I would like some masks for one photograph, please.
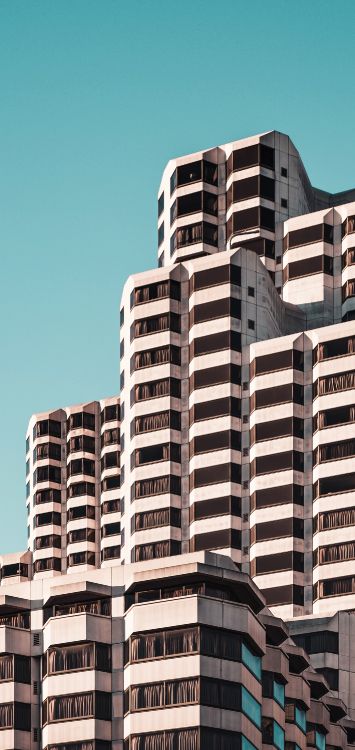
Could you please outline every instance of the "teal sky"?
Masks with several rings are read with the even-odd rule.
[[[162,170],[168,158],[274,128],[289,134],[300,151],[313,184],[334,191],[355,186],[355,77],[354,50],[355,4],[352,0],[297,0],[243,0],[178,0],[0,0],[0,298],[1,504],[0,553],[26,548],[24,433],[31,413],[113,394],[118,390],[118,317],[121,289],[128,274],[156,266],[156,193]]]

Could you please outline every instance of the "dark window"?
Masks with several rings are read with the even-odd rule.
[[[261,556],[251,561],[251,574],[252,576],[285,570],[293,570],[303,572],[304,568],[304,558],[303,553],[289,551],[269,555]]]
[[[253,145],[235,150],[230,156],[227,161],[227,177],[233,171],[237,171],[254,166],[258,166],[258,165],[274,170],[274,149],[262,143],[258,143]]]
[[[131,326],[130,335],[131,341],[135,338],[165,331],[172,331],[180,334],[180,316],[174,313],[164,313],[160,315],[141,319],[134,322]]]
[[[196,338],[190,345],[190,358],[191,358],[219,351],[226,349],[230,349],[234,351],[241,351],[241,337],[240,333],[228,330],[226,331]]]
[[[47,698],[42,704],[43,718],[43,724],[64,721],[71,719],[77,719],[91,717],[102,720],[111,721],[111,707],[112,701],[110,693],[96,691],[94,692],[80,693],[51,697]]]
[[[322,273],[329,275],[333,275],[333,257],[326,255],[319,255],[308,258],[305,258],[301,260],[290,263],[283,271],[283,283],[285,283],[289,280],[313,274]]]
[[[181,363],[180,356],[180,350],[177,346],[168,345],[166,346],[136,353],[131,359],[131,373],[135,370],[168,363],[178,365]]]
[[[289,232],[284,239],[283,244],[283,249],[286,250],[291,248],[322,241],[331,244],[333,243],[333,226],[326,224],[320,224],[313,226],[307,227]]]
[[[199,272],[197,272],[191,277],[190,284],[190,291],[191,295],[195,291],[226,283],[230,283],[240,287],[241,283],[241,269],[239,266],[231,264],[227,264],[221,266],[209,268]]]
[[[120,512],[121,510],[121,506],[120,499],[118,498],[113,498],[115,499],[108,500],[103,502],[101,508],[102,515],[110,514],[111,513],[116,512]]]
[[[181,512],[178,508],[171,507],[148,511],[135,514],[132,519],[132,532],[165,526],[169,526],[180,527],[181,523]]]
[[[260,206],[250,208],[239,211],[235,211],[232,216],[232,232],[235,233],[247,231],[247,230],[262,227],[273,232],[275,231],[275,214],[273,210]]]
[[[34,527],[40,527],[46,525],[54,525],[61,526],[61,514],[57,512],[48,512],[46,513],[41,513],[35,516],[34,521]]]
[[[194,455],[211,451],[215,451],[225,449],[232,449],[240,451],[241,447],[241,433],[233,430],[228,430],[220,432],[213,432],[195,437],[190,444],[190,455]]]
[[[68,476],[78,475],[79,474],[83,474],[95,477],[95,461],[84,459],[75,459],[70,462],[67,467],[68,471]]]
[[[190,425],[194,422],[210,419],[217,417],[228,415],[240,418],[241,412],[241,403],[240,399],[228,397],[224,398],[202,402],[195,404],[190,410]]]
[[[263,456],[259,456],[251,462],[251,476],[257,476],[263,474],[288,470],[291,470],[303,472],[303,464],[304,454],[297,451],[283,451]]]
[[[288,176],[288,172],[287,168],[283,167],[281,167],[281,175],[282,177],[286,177]]]
[[[77,529],[68,532],[67,537],[67,544],[71,544],[83,541],[87,541],[95,544],[95,529],[89,528],[80,528],[82,529]]]
[[[283,419],[273,420],[269,422],[262,422],[255,425],[251,430],[251,444],[261,441],[268,440],[290,435],[293,435],[297,437],[303,438],[304,424],[303,420],[295,417],[288,417]]]
[[[223,383],[230,383],[240,385],[241,379],[241,369],[239,365],[229,364],[198,370],[195,371],[190,377],[190,392],[196,389],[207,387]]]
[[[230,297],[226,297],[222,299],[204,303],[197,305],[190,310],[189,319],[190,327],[195,324],[219,318],[228,316],[240,319],[241,315],[241,301]]]
[[[296,633],[292,633],[292,639],[309,654],[324,653],[331,653],[338,654],[339,646],[339,641],[338,632],[329,631],[319,631],[308,633],[304,633],[300,634]]]
[[[90,482],[77,482],[69,485],[68,490],[68,497],[71,498],[87,495],[90,496],[95,497],[95,484]]]
[[[294,503],[299,505],[303,505],[304,499],[304,490],[303,486],[295,484],[291,484],[273,487],[268,487],[264,489],[258,490],[251,495],[251,508],[254,509],[270,507],[274,505],[279,505],[287,503]]]
[[[33,439],[47,435],[54,437],[61,438],[61,422],[51,419],[46,419],[38,422],[34,425],[33,432]]]
[[[95,438],[85,435],[81,435],[74,437],[70,438],[67,444],[67,450],[68,454],[81,451],[90,453],[95,454]]]
[[[177,228],[170,240],[170,254],[172,255],[177,250],[193,244],[204,243],[218,248],[218,227],[211,223],[202,221],[194,224]]]
[[[131,561],[136,562],[161,558],[169,556],[179,555],[181,552],[181,543],[174,540],[167,540],[163,541],[155,542],[149,544],[139,545],[134,547],[131,552]]]
[[[323,429],[334,426],[354,422],[355,420],[355,405],[347,405],[333,408],[318,412],[313,419],[313,430],[314,432],[319,429]]]
[[[43,558],[34,562],[34,573],[44,572],[47,571],[52,570],[60,572],[61,570],[61,558]]]
[[[35,499],[35,503],[36,505],[48,502],[55,503],[61,503],[61,491],[56,489],[47,489],[41,490],[36,492]]]
[[[105,548],[101,550],[101,562],[105,561],[120,558],[121,549],[119,545],[113,545],[115,546],[105,547]],[[122,545],[123,547],[123,543],[122,541]]]
[[[302,519],[289,517],[276,520],[257,524],[251,528],[250,532],[251,544],[262,541],[288,537],[304,538],[304,525]]]
[[[104,471],[106,469],[117,468],[121,464],[119,459],[120,455],[119,451],[112,451],[104,454],[101,459],[101,471]]]
[[[158,199],[158,218],[159,218],[164,209],[164,192],[162,192]]]
[[[85,505],[71,508],[67,511],[67,520],[70,521],[76,520],[84,518],[90,518],[95,519],[95,507],[90,505]]]
[[[163,461],[171,461],[180,463],[181,459],[181,452],[180,445],[173,443],[167,443],[160,445],[148,445],[134,451],[131,455],[131,468],[147,464]]]
[[[313,351],[313,365],[320,361],[355,353],[355,336],[347,337],[346,338],[336,339],[319,344]]]
[[[134,483],[131,488],[131,498],[132,500],[156,495],[169,493],[179,495],[181,494],[181,478],[173,475],[168,475],[151,479],[141,480]]]
[[[131,436],[143,433],[169,428],[180,431],[181,427],[181,416],[179,412],[172,410],[167,410],[167,411],[144,415],[139,417],[136,417],[131,424]]]
[[[178,398],[181,398],[181,388],[180,381],[174,378],[166,378],[161,380],[151,381],[136,385],[131,392],[131,403],[162,397],[167,395]]]
[[[190,549],[193,553],[195,551],[228,548],[241,549],[241,531],[233,529],[224,529],[195,535],[191,540],[190,545]]]
[[[196,520],[223,515],[231,515],[239,517],[241,516],[241,500],[239,497],[229,496],[215,498],[199,501],[190,507],[190,523]]]
[[[180,284],[173,280],[166,280],[135,288],[131,294],[131,308],[136,305],[143,304],[156,299],[173,298],[171,299],[180,300]]]
[[[289,383],[279,386],[257,390],[250,398],[250,407],[251,411],[256,409],[283,403],[292,402],[303,404],[304,400],[304,395],[303,386],[297,384]]]
[[[119,475],[115,475],[107,477],[101,482],[101,491],[103,492],[115,489],[118,489],[121,485],[121,480]],[[123,484],[123,475],[124,469],[123,467],[121,471],[122,482]]]
[[[196,469],[190,476],[190,489],[198,488],[203,486],[207,486],[213,484],[228,482],[232,482],[240,484],[241,480],[241,469],[240,465],[228,463],[229,464],[223,464]]]
[[[342,237],[343,237],[348,234],[355,232],[355,215],[347,217],[345,220],[342,225]]]
[[[46,482],[52,482],[57,484],[61,484],[61,468],[50,465],[39,467],[34,471],[33,476],[33,482],[35,486],[37,483]]]
[[[294,585],[276,587],[265,589],[263,588],[262,592],[265,598],[267,606],[274,606],[284,604],[289,604],[291,603],[303,606],[304,602],[304,590],[302,586]]]
[[[95,566],[95,553],[88,551],[82,551],[70,554],[69,553],[67,560],[68,567],[72,567],[78,565],[84,565],[82,564],[88,565]]]
[[[284,198],[281,198],[281,207],[286,208],[288,207],[288,200]]]
[[[250,367],[250,374],[252,378],[258,375],[285,369],[293,368],[302,371],[303,369],[303,351],[289,349],[285,351],[259,356],[252,361]]]

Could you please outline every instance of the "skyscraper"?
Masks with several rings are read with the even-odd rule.
[[[353,677],[352,612],[355,608],[355,190],[333,195],[312,186],[297,151],[287,135],[271,132],[169,161],[158,192],[158,269],[129,277],[123,291],[120,312],[120,396],[32,416],[25,445],[29,550],[2,558],[0,620],[4,624],[3,673],[11,682],[33,682],[33,693],[22,685],[0,700],[0,727],[7,731],[4,749],[42,746],[50,750],[107,750],[112,746],[142,750],[257,749],[272,744],[279,750],[344,747],[355,742],[355,681]],[[18,642],[12,633],[22,630]]]

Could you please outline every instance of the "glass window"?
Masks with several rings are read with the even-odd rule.
[[[304,732],[306,732],[306,713],[303,709],[299,708],[296,704],[295,709],[295,722],[298,727]],[[322,750],[322,748],[319,749]]]
[[[325,750],[326,746],[326,740],[325,735],[317,730],[315,732],[315,743],[318,750]]]
[[[255,746],[243,735],[242,734],[241,746],[241,750],[256,750]]]
[[[281,707],[284,707],[285,703],[285,688],[284,684],[281,683],[274,679],[273,684],[273,696],[275,701],[278,702]]]
[[[279,750],[284,750],[285,742],[285,733],[281,726],[274,720],[273,725],[273,739],[275,747]]]
[[[243,641],[242,646],[242,662],[252,673],[259,680],[261,680],[261,658],[252,652],[247,645]]]
[[[261,707],[260,705],[246,688],[243,685],[241,689],[242,705],[242,711],[257,727],[261,728]]]

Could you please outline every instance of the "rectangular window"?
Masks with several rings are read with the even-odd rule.
[[[190,294],[196,291],[218,285],[229,283],[239,286],[241,285],[241,270],[240,266],[230,264],[226,264],[218,267],[213,267],[196,273],[191,277],[190,284]]]
[[[190,476],[190,489],[192,489],[219,483],[230,482],[241,483],[241,466],[233,463],[229,463],[227,464],[221,464],[214,466],[210,466],[195,470]]]
[[[190,551],[192,552],[206,550],[230,548],[237,549],[241,549],[241,533],[239,530],[231,529],[223,529],[217,531],[202,533],[204,534],[198,534],[192,537],[190,544]]]
[[[261,728],[261,706],[246,688],[242,684],[241,689],[241,704],[242,712],[259,728]]]
[[[190,410],[190,425],[197,421],[207,420],[222,416],[232,416],[240,418],[241,414],[241,400],[233,397],[224,397],[226,398],[216,399],[211,401],[201,402],[194,405]]]
[[[198,454],[226,449],[230,449],[240,451],[241,447],[241,433],[233,430],[228,430],[220,432],[214,432],[203,435],[200,435],[194,438],[190,444],[190,456]]]
[[[242,645],[242,662],[252,673],[260,682],[261,679],[261,657],[257,655],[243,642]]]
[[[226,331],[196,338],[194,340],[190,345],[190,358],[191,358],[227,349],[231,349],[233,351],[241,351],[241,334],[237,332],[228,330]]]
[[[233,496],[226,496],[224,497],[214,498],[206,500],[202,500],[195,503],[190,507],[190,523],[196,520],[223,515],[233,515],[239,517],[241,516],[241,499]]]
[[[307,227],[289,232],[284,239],[283,246],[284,251],[296,247],[319,242],[326,242],[332,245],[333,241],[333,226],[326,224],[320,224],[313,226]]]
[[[189,324],[191,328],[195,323],[196,324],[223,317],[231,317],[239,319],[241,318],[241,301],[233,298],[228,297],[222,299],[204,303],[197,305],[190,310],[189,317]]]
[[[180,350],[177,346],[168,345],[168,346],[152,349],[146,351],[138,352],[131,357],[131,373],[136,370],[164,364],[174,364],[178,366],[181,365]]]
[[[230,364],[226,364],[194,371],[190,378],[190,393],[197,389],[225,383],[240,385],[241,381],[241,367],[238,365]]]

